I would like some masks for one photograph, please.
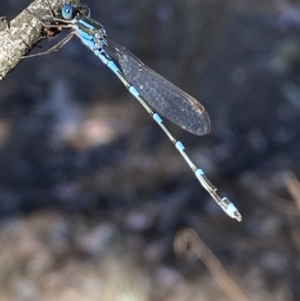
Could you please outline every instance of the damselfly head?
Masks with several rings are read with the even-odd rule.
[[[78,17],[84,16],[85,17],[89,18],[91,14],[91,11],[89,7],[82,5],[84,6],[76,7],[73,6],[69,3],[68,3],[64,5],[61,12],[63,19],[70,20],[74,18],[75,16]]]

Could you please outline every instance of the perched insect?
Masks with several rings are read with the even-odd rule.
[[[53,23],[50,25],[45,25],[46,35],[56,34],[55,29],[60,30],[67,27],[70,30],[68,35],[55,46],[42,53],[31,55],[32,56],[45,54],[56,51],[68,42],[73,36],[77,36],[81,41],[87,47],[119,78],[129,91],[141,104],[165,133],[175,146],[190,167],[201,184],[222,209],[231,217],[239,221],[243,220],[241,215],[232,202],[225,196],[221,194],[218,190],[207,178],[202,170],[196,166],[186,152],[183,144],[175,138],[164,124],[160,114],[168,119],[183,129],[195,135],[206,135],[210,130],[210,122],[209,117],[204,107],[194,98],[174,85],[147,66],[136,57],[126,48],[107,38],[106,32],[101,24],[90,18],[90,9],[84,6],[75,7],[70,4],[63,5],[61,13],[62,18],[55,18],[53,15]]]

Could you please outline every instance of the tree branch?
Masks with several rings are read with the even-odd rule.
[[[43,25],[40,20],[51,20],[50,7],[54,14],[58,14],[63,6],[66,2],[76,5],[80,1],[76,0],[36,0],[24,10],[14,19],[8,23],[5,19],[0,17],[0,81],[5,78],[6,75],[15,68],[22,58],[29,50],[33,48],[36,43],[47,36],[49,37],[55,35],[57,32],[47,34],[43,29]]]

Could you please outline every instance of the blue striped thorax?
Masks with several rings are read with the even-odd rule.
[[[101,24],[85,17],[86,16],[82,16],[80,17],[76,17],[74,18],[78,21],[74,24],[77,26],[77,32],[80,39],[85,40],[92,40],[95,45],[93,47],[98,46],[98,48],[101,48],[102,46],[107,44],[106,37],[106,32]]]

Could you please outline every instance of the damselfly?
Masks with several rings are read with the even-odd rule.
[[[195,135],[206,135],[210,130],[210,122],[209,117],[203,106],[194,98],[171,83],[147,66],[137,58],[126,48],[107,38],[106,31],[100,23],[90,18],[90,11],[86,6],[75,7],[70,4],[63,5],[61,13],[62,18],[57,18],[53,16],[53,21],[56,25],[43,25],[48,28],[67,28],[71,30],[68,35],[56,45],[45,52],[32,55],[33,56],[50,53],[59,49],[69,41],[73,36],[77,36],[81,41],[85,45],[106,65],[113,71],[130,92],[148,112],[169,138],[190,167],[201,184],[221,208],[231,217],[239,221],[243,220],[241,215],[232,202],[225,196],[221,194],[218,190],[207,178],[202,170],[196,166],[186,152],[183,144],[175,138],[164,124],[160,114],[168,119],[183,129]]]

